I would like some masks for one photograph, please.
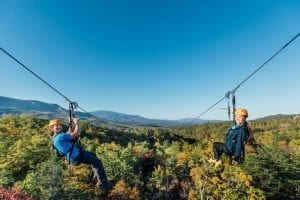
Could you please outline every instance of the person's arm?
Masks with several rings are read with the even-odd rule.
[[[80,129],[79,122],[79,118],[74,118],[72,119],[74,128],[72,132],[71,130],[69,133],[71,135],[71,139],[74,139],[80,135]]]

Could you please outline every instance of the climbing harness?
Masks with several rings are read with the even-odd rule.
[[[75,102],[70,102],[69,105],[69,126],[71,131],[73,131],[75,127],[74,127],[72,119],[76,118],[77,117],[76,113],[78,106],[79,105]],[[82,147],[79,137],[75,137],[77,138],[73,139],[73,143],[76,145],[82,150]]]
[[[227,100],[227,104],[228,116],[229,122],[231,119],[231,112],[233,113],[233,122],[235,125],[235,116],[236,106],[235,91],[229,91],[227,92],[226,92],[225,96]],[[232,109],[231,111],[230,103],[230,96],[231,95],[232,105]]]
[[[230,99],[230,92],[228,92],[225,94],[227,101],[227,108],[228,120],[230,123],[231,119],[231,114]],[[224,109],[226,109],[225,107]]]
[[[73,126],[72,119],[76,117],[76,112],[78,105],[76,102],[70,102],[69,105],[69,126],[72,131],[73,131],[74,127]]]

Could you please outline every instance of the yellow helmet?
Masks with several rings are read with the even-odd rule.
[[[238,108],[237,110],[236,108],[235,115],[240,116],[248,117],[248,111],[246,109],[242,108]]]
[[[50,121],[49,124],[49,125],[50,130],[52,126],[55,125],[62,125],[62,123],[60,119],[54,119]]]

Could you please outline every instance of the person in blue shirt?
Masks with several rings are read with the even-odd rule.
[[[232,165],[237,166],[241,161],[241,157],[242,157],[245,150],[244,148],[245,142],[249,135],[249,128],[248,128],[246,119],[248,116],[248,112],[245,108],[240,108],[235,111],[235,119],[236,125],[235,125],[229,129],[225,138],[225,142],[224,143],[218,142],[214,142],[213,145],[214,158],[207,160],[212,163],[215,163],[215,166],[219,166],[222,162],[220,158],[224,152],[226,155],[233,156]]]
[[[79,118],[73,118],[72,121],[74,129],[73,130],[69,129],[67,132],[63,132],[61,120],[57,119],[54,119],[49,122],[49,128],[51,132],[53,145],[60,155],[63,155],[69,162],[69,164],[76,166],[82,163],[92,165],[92,169],[94,173],[95,178],[97,178],[97,186],[99,186],[103,189],[110,189],[111,185],[108,180],[102,163],[100,159],[94,153],[84,150],[80,147],[74,144],[73,140],[77,138],[80,134]]]

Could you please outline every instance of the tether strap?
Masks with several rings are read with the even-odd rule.
[[[76,117],[76,110],[78,106],[79,105],[75,102],[70,102],[69,105],[69,126],[72,132],[74,127],[75,128],[74,126],[73,128],[73,124],[72,119]],[[82,149],[82,146],[80,140],[79,142],[79,137],[76,137],[76,138],[72,140],[73,144],[74,144],[80,148]]]
[[[234,124],[236,124],[235,120],[235,116],[236,106],[235,93],[234,92],[230,93],[232,94],[232,99],[233,113],[233,120]]]
[[[73,128],[72,118],[76,117],[76,111],[75,111],[78,105],[76,102],[70,102],[69,105],[69,126],[72,131],[74,127]]]
[[[230,117],[231,114],[230,105],[229,101],[230,103],[230,94],[231,94],[229,90],[225,95],[227,99],[227,111],[229,123],[231,120],[231,115]]]

